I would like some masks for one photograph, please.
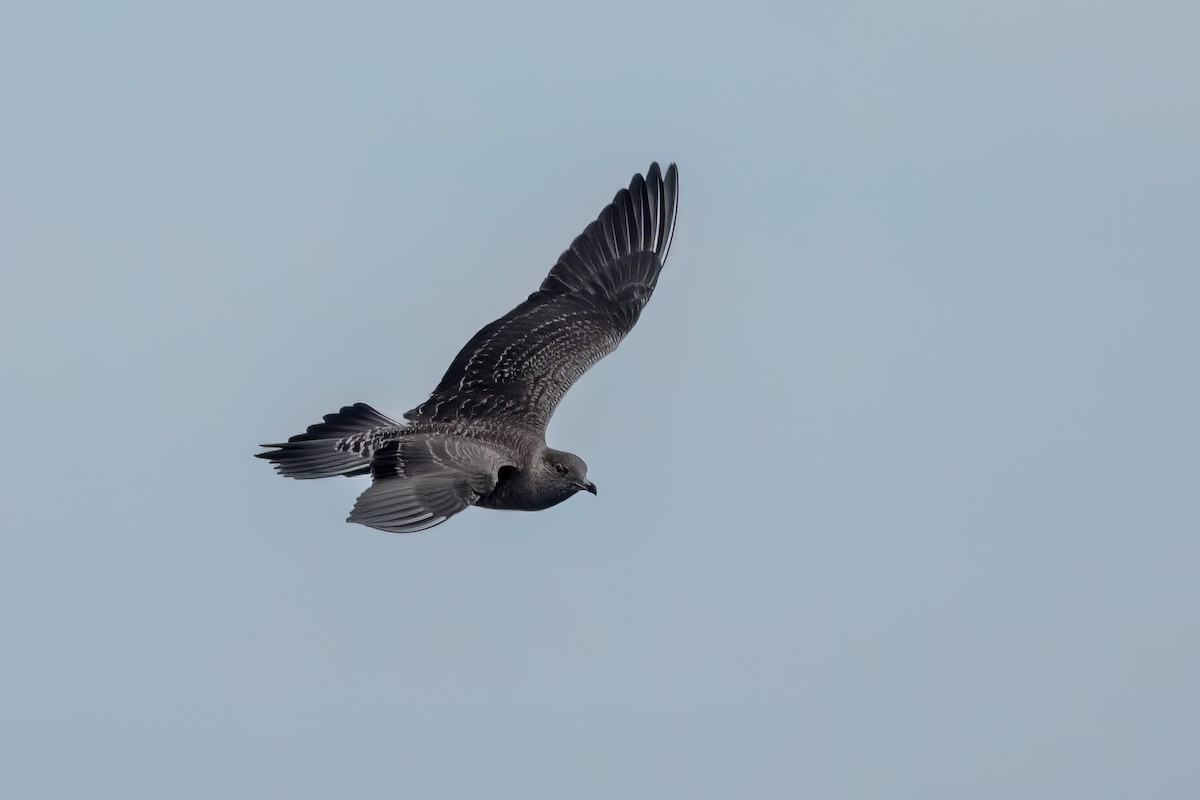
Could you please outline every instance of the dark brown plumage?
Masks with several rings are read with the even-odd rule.
[[[361,402],[325,417],[323,422],[257,456],[271,461],[282,475],[300,478],[371,474],[373,483],[358,499],[348,520],[389,531],[408,532],[430,528],[470,505],[501,509],[538,510],[553,506],[581,490],[595,493],[582,458],[545,446],[545,430],[560,399],[583,373],[615,348],[634,325],[655,288],[674,234],[678,194],[677,168],[672,163],[664,178],[657,163],[644,176],[637,174],[561,256],[539,289],[512,311],[481,329],[458,354],[428,400],[405,414],[408,424],[396,422]]]

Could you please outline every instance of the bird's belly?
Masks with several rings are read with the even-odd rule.
[[[475,504],[480,507],[503,510],[539,511],[555,506],[568,498],[571,494],[559,495],[529,495],[518,492],[507,491],[501,486],[489,495],[480,498]]]

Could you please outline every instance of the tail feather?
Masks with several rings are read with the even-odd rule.
[[[261,445],[277,449],[256,454],[256,457],[270,460],[281,475],[299,479],[313,479],[342,475],[349,476],[370,474],[370,452],[361,447],[356,450],[339,450],[336,446],[337,442],[351,436],[377,429],[399,427],[400,424],[366,404],[358,403],[340,409],[339,413],[325,415],[322,422],[310,426],[304,433],[291,437],[287,442]]]

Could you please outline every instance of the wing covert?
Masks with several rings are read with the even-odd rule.
[[[678,197],[677,167],[670,164],[664,177],[656,162],[645,175],[635,175],[627,189],[622,189],[560,256],[539,289],[515,309],[481,329],[461,350],[428,400],[404,415],[409,421],[462,422],[477,420],[501,420],[543,433],[561,397],[585,371],[615,348],[634,325],[653,292],[673,239]]]
[[[390,532],[414,532],[433,527],[472,505],[495,488],[501,467],[514,466],[511,460],[487,445],[461,437],[435,435],[396,439],[386,442],[371,455],[372,485],[359,496],[347,520]]]

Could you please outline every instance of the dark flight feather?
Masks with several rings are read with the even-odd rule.
[[[678,198],[678,179],[675,164],[669,167],[664,178],[657,163],[652,165],[645,178],[638,174],[563,253],[536,293],[504,316],[481,329],[458,354],[428,400],[404,415],[414,422],[454,423],[475,420],[501,421],[543,433],[562,396],[586,370],[615,349],[636,322],[655,287],[673,238]]]

